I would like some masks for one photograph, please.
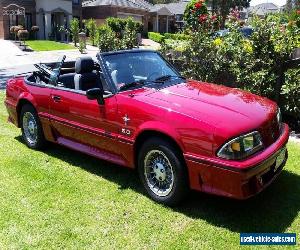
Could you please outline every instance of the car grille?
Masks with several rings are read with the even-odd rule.
[[[260,132],[261,132],[262,138],[265,146],[267,147],[274,143],[279,137],[280,135],[280,125],[277,120],[276,116],[271,120],[270,120],[263,125]]]

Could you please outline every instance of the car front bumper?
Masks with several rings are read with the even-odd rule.
[[[184,155],[187,164],[191,189],[223,196],[239,199],[246,199],[260,192],[272,183],[281,172],[288,158],[288,153],[286,149],[286,145],[289,137],[289,127],[285,124],[283,124],[280,136],[273,144],[259,153],[243,161],[236,161],[224,160],[217,158],[213,158],[201,157],[189,154]]]

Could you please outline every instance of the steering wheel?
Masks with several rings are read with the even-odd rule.
[[[42,65],[38,64],[33,65],[43,74],[43,78],[44,77],[48,80],[50,80],[51,71],[49,71],[49,69],[45,67],[41,64]]]

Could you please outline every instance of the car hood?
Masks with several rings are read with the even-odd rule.
[[[265,98],[254,95],[248,92],[223,86],[195,81],[186,81],[188,82],[172,86],[147,94],[147,96],[151,98],[153,103],[155,104],[184,115],[191,117],[209,125],[213,126],[222,133],[227,136],[231,136],[256,129],[258,129],[265,122],[276,113],[277,107],[275,103]]]

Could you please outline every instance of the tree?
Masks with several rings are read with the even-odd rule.
[[[73,41],[75,46],[77,46],[77,44],[79,41],[79,30],[80,32],[79,24],[79,20],[77,18],[73,18],[70,23],[70,28],[72,35]]]
[[[300,8],[300,0],[287,0],[286,6],[286,10],[290,11],[291,10],[295,8]]]
[[[221,17],[221,28],[224,28],[226,19],[231,9],[237,7],[238,9],[242,9],[244,7],[249,7],[250,3],[251,0],[210,0],[208,4],[212,7],[212,11],[216,13],[219,13]]]
[[[96,32],[97,27],[96,22],[95,20],[91,18],[91,19],[88,20],[86,26],[88,30],[90,38],[91,41],[93,46],[95,46],[96,40],[95,42]]]

